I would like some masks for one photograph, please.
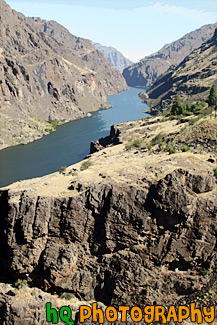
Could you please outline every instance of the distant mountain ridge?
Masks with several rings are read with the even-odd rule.
[[[101,44],[97,43],[93,43],[93,46],[104,54],[105,58],[109,61],[111,65],[121,73],[122,73],[124,69],[133,64],[133,62],[125,57],[121,52],[116,49],[112,47],[102,46]]]
[[[4,1],[0,0],[0,63],[1,67],[0,72],[0,148],[21,143],[32,141],[49,132],[53,127],[45,121],[52,120],[67,121],[86,116],[88,112],[98,109],[101,105],[107,106],[107,96],[128,88],[122,75],[111,66],[102,53],[93,47],[91,41],[74,36],[64,27],[53,21],[46,21],[39,18],[28,18],[12,9]]]
[[[146,101],[153,106],[164,106],[172,101],[177,94],[179,94],[183,100],[187,100],[191,101],[203,99],[204,100],[207,98],[209,91],[212,85],[217,85],[217,28],[212,38],[203,44],[197,49],[196,49],[189,55],[176,67],[169,70],[158,79],[147,92],[149,99]]]
[[[202,44],[212,37],[214,32],[217,27],[217,23],[209,25],[203,26],[199,29],[187,34],[180,39],[170,44],[165,45],[161,50],[154,54],[146,57],[138,62],[130,66],[123,71],[123,75],[125,78],[129,86],[137,86],[150,87],[157,79],[160,75],[168,70],[172,65],[177,65],[188,55],[196,48],[200,47]]]

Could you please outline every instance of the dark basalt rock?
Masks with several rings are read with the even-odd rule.
[[[106,137],[100,139],[94,142],[91,142],[90,145],[90,154],[101,150],[109,146],[120,144],[121,142],[120,140],[121,128],[115,125],[113,125],[112,127],[111,125],[110,135]]]
[[[90,187],[76,196],[59,199],[29,195],[25,192],[13,194],[6,191],[0,192],[0,221],[1,269],[7,272],[9,279],[26,278],[30,284],[51,292],[71,291],[80,299],[100,301],[107,305],[130,305],[159,304],[167,305],[178,303],[184,298],[188,300],[198,295],[202,289],[208,290],[210,281],[215,274],[217,224],[216,220],[217,206],[216,197],[204,198],[197,194],[213,190],[216,181],[213,175],[209,174],[198,175],[196,171],[178,169],[151,185],[148,190],[116,183],[99,184]],[[209,270],[209,276],[203,277],[204,268]]]

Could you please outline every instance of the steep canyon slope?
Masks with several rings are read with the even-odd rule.
[[[161,107],[171,103],[175,96],[179,94],[183,101],[187,101],[206,100],[212,85],[217,85],[217,28],[212,38],[206,42],[200,47],[196,49],[181,62],[178,66],[173,69],[171,69],[161,76],[158,79],[150,88],[147,93],[148,97],[147,101],[150,105],[155,106],[157,105]]]
[[[133,62],[125,57],[121,52],[116,49],[112,47],[110,47],[104,46],[98,43],[93,43],[93,46],[104,54],[105,58],[111,63],[111,65],[121,73],[122,73],[124,69],[133,64]]]
[[[15,144],[31,141],[52,130],[52,124],[45,121],[57,120],[62,122],[86,116],[87,112],[92,111],[107,105],[107,95],[119,92],[127,88],[124,78],[114,69],[104,57],[102,53],[94,48],[90,41],[72,35],[64,27],[53,21],[44,21],[38,19],[27,18],[9,7],[4,1],[0,0],[0,117],[1,141],[0,148]]]
[[[180,39],[170,44],[165,45],[161,50],[154,54],[146,57],[138,62],[130,66],[123,71],[123,74],[129,86],[141,86],[148,87],[152,85],[160,75],[167,71],[172,65],[177,65],[188,55],[195,49],[201,46],[205,42],[212,37],[214,32],[217,27],[217,23],[210,25],[206,25],[184,36]]]

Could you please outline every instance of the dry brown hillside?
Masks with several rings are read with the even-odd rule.
[[[61,122],[83,117],[89,112],[98,109],[100,105],[107,106],[107,95],[116,93],[126,88],[125,80],[105,59],[102,53],[95,49],[90,41],[71,35],[69,31],[56,22],[27,18],[9,7],[4,1],[0,0],[0,122],[0,148],[19,143],[24,143],[37,138],[53,129],[51,124],[45,122],[49,119]]]
[[[212,37],[214,32],[217,27],[217,23],[210,25],[206,25],[184,36],[180,39],[170,44],[165,45],[161,50],[154,54],[146,57],[138,62],[130,66],[124,70],[123,74],[129,86],[141,86],[148,87],[152,85],[160,75],[166,72],[172,65],[177,65],[188,55],[195,49],[201,46],[205,42]]]
[[[178,93],[184,101],[206,100],[209,92],[212,85],[217,85],[217,28],[213,37],[199,48],[195,50],[188,56],[175,68],[170,70],[160,77],[158,79],[147,92],[148,96],[148,103],[153,106],[157,105],[160,106],[164,106],[172,100]]]

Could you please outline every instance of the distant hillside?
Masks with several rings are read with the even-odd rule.
[[[170,44],[165,45],[160,51],[152,55],[148,56],[136,63],[130,66],[123,71],[123,75],[125,78],[129,86],[142,86],[149,87],[160,75],[168,70],[171,66],[179,64],[185,57],[191,53],[194,49],[199,47],[205,42],[213,36],[214,31],[217,27],[217,23],[210,25],[206,25],[186,35],[180,39]]]
[[[110,47],[102,46],[101,44],[97,43],[93,43],[93,46],[104,54],[105,58],[109,61],[112,66],[120,72],[122,73],[125,68],[132,64],[133,64],[133,62],[125,57],[123,54],[116,49],[112,47]]]
[[[213,37],[197,49],[196,49],[181,62],[180,65],[175,68],[170,70],[159,78],[152,86],[147,93],[149,97],[148,102],[153,105],[161,105],[171,101],[177,93],[184,99],[194,100],[203,99],[207,96],[210,89],[213,84],[217,85],[217,29],[216,29]]]
[[[28,18],[12,9],[2,0],[0,0],[0,116],[0,148],[21,143],[25,143],[36,139],[52,130],[54,125],[45,121],[58,120],[58,123],[86,116],[87,112],[95,110],[102,105],[107,105],[107,95],[116,93],[127,88],[126,82],[121,74],[110,65],[101,52],[94,48],[89,40],[84,39],[71,35],[69,31],[54,21],[44,21],[38,18],[36,19]]]

